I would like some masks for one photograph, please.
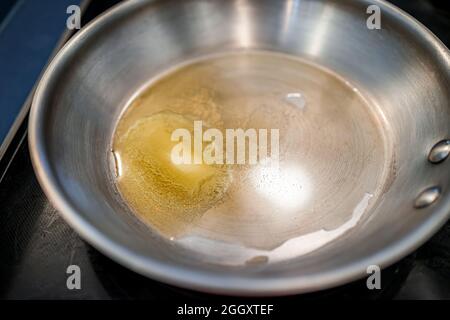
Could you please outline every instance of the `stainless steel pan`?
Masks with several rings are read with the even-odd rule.
[[[34,99],[29,126],[29,141],[33,163],[39,180],[47,195],[69,224],[94,246],[113,259],[135,271],[155,279],[179,286],[211,292],[240,295],[279,295],[312,291],[339,285],[364,276],[369,265],[388,266],[412,251],[425,241],[446,222],[450,214],[450,160],[445,158],[449,151],[450,125],[450,51],[432,34],[414,19],[385,1],[353,0],[325,1],[297,0],[222,0],[150,1],[127,1],[104,14],[75,36],[59,53],[48,68],[39,85]],[[334,241],[307,254],[279,262],[233,267],[218,263],[209,263],[206,254],[192,252],[163,238],[136,220],[116,190],[110,168],[111,137],[118,118],[130,98],[148,80],[178,63],[203,56],[242,48],[281,52],[300,57],[333,71],[357,86],[379,109],[378,120],[390,128],[386,137],[387,158],[382,183],[368,210],[354,228]],[[369,30],[366,26],[368,6],[373,4],[381,9],[381,30]],[[344,178],[356,188],[363,177],[350,170]],[[362,156],[362,149],[354,148],[346,157],[359,159],[363,167],[368,160]],[[322,173],[339,176],[339,163],[329,162],[331,170]],[[320,142],[310,133],[311,148],[320,148]],[[339,144],[338,133],[329,137],[331,142]],[[340,198],[331,196],[330,201],[338,206]]]

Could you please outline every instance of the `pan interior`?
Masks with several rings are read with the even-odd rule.
[[[116,184],[125,202],[138,217],[162,236],[182,247],[198,252],[207,262],[236,265],[283,261],[309,253],[338,238],[358,224],[362,218],[367,216],[383,192],[389,167],[388,131],[379,110],[353,85],[338,75],[322,67],[288,55],[257,51],[246,51],[210,56],[186,63],[151,80],[128,104],[117,124],[112,144],[116,167]],[[194,133],[194,121],[202,121],[202,133],[209,129],[218,129],[223,135],[223,148],[226,149],[226,129],[256,130],[258,151],[262,148],[259,133],[267,131],[267,157],[258,157],[258,163],[249,163],[250,142],[248,137],[245,153],[246,164],[233,164],[197,164],[187,165],[182,169],[171,161],[170,153],[178,142],[171,140],[171,133],[180,127]],[[275,145],[276,131],[278,132],[278,153]],[[202,141],[202,150],[212,145]]]

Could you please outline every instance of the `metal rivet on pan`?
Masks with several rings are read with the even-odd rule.
[[[415,208],[423,208],[427,207],[436,201],[439,197],[441,193],[441,188],[437,187],[431,187],[421,192],[417,197],[414,204]]]
[[[428,158],[430,162],[436,164],[441,162],[445,160],[449,157],[450,153],[450,140],[444,140],[442,141],[441,141],[435,145],[434,145],[429,154]]]

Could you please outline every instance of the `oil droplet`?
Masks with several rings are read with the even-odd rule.
[[[294,92],[296,93],[288,93],[285,98],[288,103],[295,107],[303,110],[305,108],[306,104],[306,100],[302,93]]]
[[[269,260],[270,259],[266,256],[256,256],[247,260],[245,264],[248,265],[260,265],[267,264]]]

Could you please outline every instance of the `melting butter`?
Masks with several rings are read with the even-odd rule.
[[[132,207],[141,214],[146,221],[155,226],[162,232],[170,236],[176,235],[182,228],[183,230],[206,210],[212,206],[223,197],[231,180],[230,170],[224,165],[190,164],[174,164],[171,158],[172,151],[177,142],[171,140],[172,131],[181,128],[189,129],[193,136],[193,120],[185,116],[169,111],[164,111],[138,120],[116,139],[115,146],[116,161],[120,159],[120,169],[121,173],[118,179],[119,188]]]

